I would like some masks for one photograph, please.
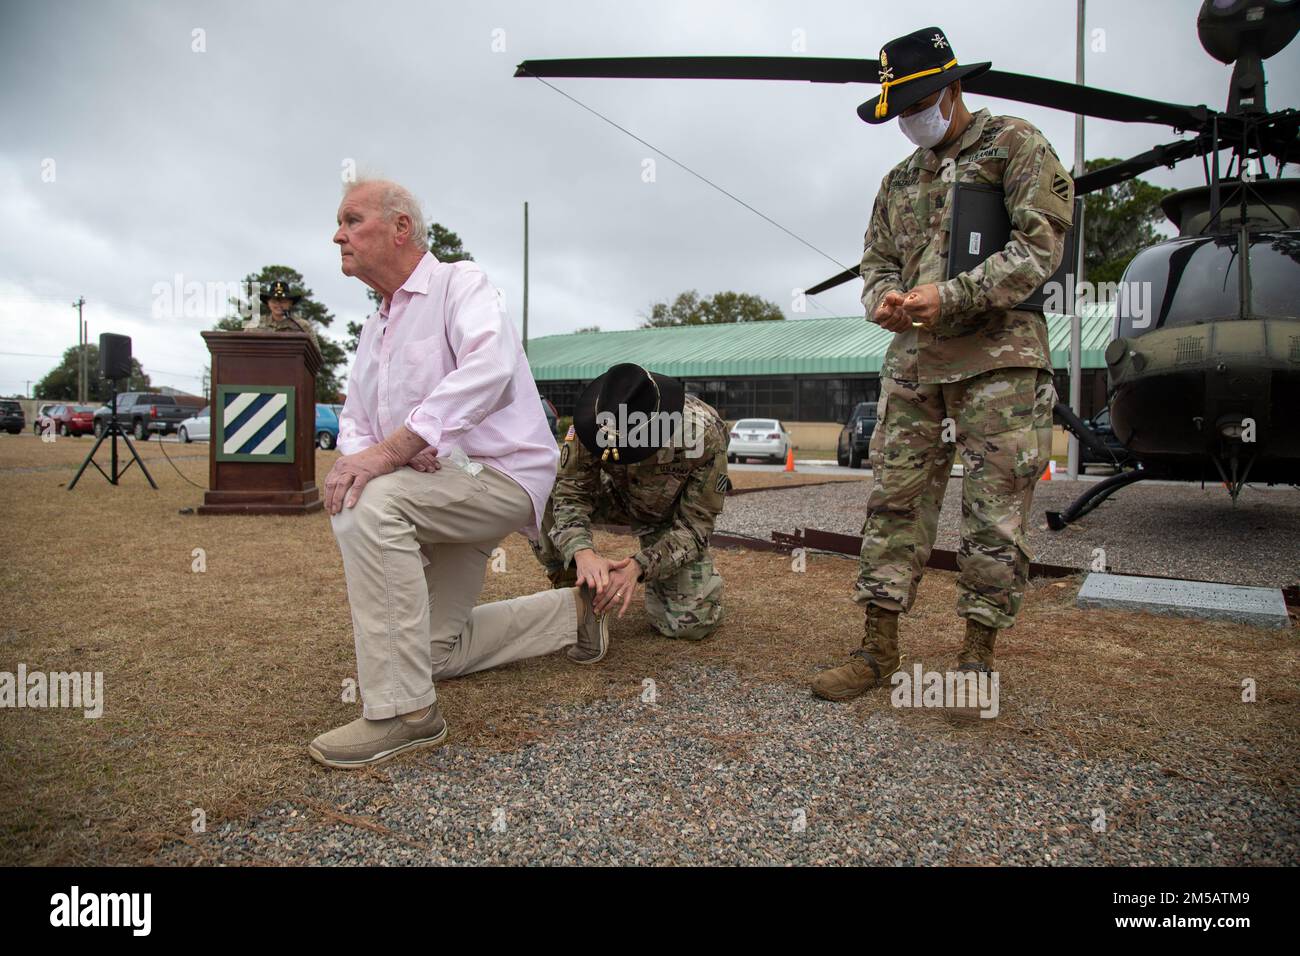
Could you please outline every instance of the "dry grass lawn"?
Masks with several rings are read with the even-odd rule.
[[[304,753],[310,737],[356,716],[359,705],[341,702],[341,686],[355,671],[341,560],[324,513],[300,518],[199,517],[178,512],[201,502],[201,491],[181,480],[152,441],[141,446],[161,490],[152,492],[135,469],[114,489],[92,470],[71,494],[64,487],[91,444],[87,438],[45,445],[32,438],[0,436],[0,576],[0,670],[103,671],[106,703],[98,721],[71,710],[0,711],[0,863],[146,863],[164,842],[188,837],[194,808],[204,809],[209,827],[277,800],[299,798],[320,769]],[[924,711],[899,711],[899,719],[926,721],[933,733],[1028,738],[1066,754],[1158,761],[1168,773],[1206,780],[1229,771],[1268,791],[1295,793],[1300,699],[1295,636],[1239,626],[1075,610],[1073,581],[1035,582],[1020,622],[1001,642],[1002,717],[975,730],[954,730]],[[630,688],[686,659],[732,667],[752,680],[802,683],[817,666],[838,660],[858,639],[861,617],[847,598],[855,565],[839,556],[811,556],[805,574],[795,574],[786,555],[721,550],[717,562],[727,582],[728,621],[714,639],[694,646],[655,637],[639,607],[615,625],[613,650],[600,668],[574,668],[557,657],[528,661],[443,684],[439,696],[458,743],[512,749],[540,735],[534,716],[556,703],[578,703]],[[936,669],[946,665],[960,640],[953,575],[933,571],[904,630],[906,655]],[[507,572],[488,575],[482,599],[490,601],[542,589],[546,583],[524,539],[517,534],[506,540]],[[206,444],[166,448],[192,482],[205,483]],[[736,483],[795,484],[813,476],[737,472]],[[632,540],[602,534],[597,546],[627,554]],[[890,706],[885,694],[848,704],[862,713]],[[1256,681],[1258,701],[1241,703],[1244,678]],[[336,455],[321,452],[316,466],[319,483]],[[191,571],[196,547],[206,550],[206,572]]]

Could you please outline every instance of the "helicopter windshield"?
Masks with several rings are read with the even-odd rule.
[[[1117,310],[1118,336],[1135,337],[1158,328],[1240,318],[1239,289],[1238,235],[1183,236],[1139,252],[1130,263],[1122,281]],[[1257,233],[1250,236],[1251,313],[1255,317],[1300,317],[1300,231]]]

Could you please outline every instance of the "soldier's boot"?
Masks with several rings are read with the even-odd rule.
[[[964,643],[958,654],[957,672],[965,674],[973,674],[976,680],[989,678],[980,676],[992,674],[994,666],[994,650],[998,629],[975,620],[967,618]],[[972,701],[968,693],[964,706],[950,706],[945,708],[945,716],[954,722],[969,723],[981,721],[983,713],[976,700]]]
[[[866,610],[862,646],[851,653],[849,663],[820,672],[811,682],[812,692],[820,698],[836,701],[851,699],[884,683],[900,666],[898,634],[899,613],[869,604]]]

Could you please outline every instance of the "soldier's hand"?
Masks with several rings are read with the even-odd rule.
[[[903,309],[905,295],[896,291],[889,291],[881,300],[877,307],[873,316],[873,322],[892,332],[897,333],[911,328],[911,319]]]
[[[618,605],[618,618],[622,617],[630,605],[635,593],[641,566],[629,557],[612,563],[607,591],[593,602],[593,609],[599,614],[604,614],[609,607]]]
[[[437,456],[437,449],[430,445],[407,462],[408,466],[418,471],[429,473],[439,470],[441,466]]]
[[[597,595],[597,602],[609,583],[611,562],[590,549],[584,549],[577,552],[574,557],[578,585],[586,585]]]
[[[937,284],[928,283],[916,287],[907,294],[903,301],[903,309],[911,322],[919,322],[927,326],[931,324],[939,317],[940,307],[940,302]]]

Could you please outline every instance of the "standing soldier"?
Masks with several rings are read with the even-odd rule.
[[[956,446],[964,464],[958,614],[966,620],[965,642],[957,658],[960,671],[992,672],[997,631],[1012,626],[1021,605],[1030,558],[1025,528],[1035,484],[1050,455],[1052,410],[1055,400],[1045,320],[1041,315],[1015,308],[1058,267],[1072,217],[1073,182],[1042,133],[1021,118],[969,112],[963,101],[961,79],[987,71],[989,62],[959,66],[942,30],[931,27],[887,43],[880,53],[881,94],[858,108],[860,117],[873,124],[899,117],[901,130],[918,148],[883,178],[864,240],[862,301],[870,320],[894,333],[883,369],[878,424],[870,447],[874,479],[867,506],[855,601],[865,607],[865,636],[847,664],[819,673],[812,682],[814,694],[830,700],[848,700],[884,682],[899,666],[898,618],[912,606],[933,542]],[[1009,241],[976,268],[948,279],[946,260],[953,181],[1001,186],[1013,229]]]
[[[664,636],[694,640],[708,637],[722,621],[722,580],[713,563],[708,541],[730,485],[726,462],[727,429],[713,408],[693,396],[687,398],[679,381],[632,364],[619,364],[592,382],[579,397],[572,424],[562,444],[558,475],[534,550],[555,588],[580,584],[584,601],[598,615],[617,604],[620,618],[630,605],[639,580],[646,583],[645,603],[652,625]],[[592,523],[631,525],[642,550],[621,560],[611,560],[594,550]],[[604,655],[584,657],[582,646],[571,648],[568,655],[579,663],[593,663]]]
[[[292,310],[302,297],[301,293],[293,293],[286,282],[276,279],[270,286],[269,291],[260,292],[260,299],[264,308],[269,308],[269,317],[261,311],[245,321],[244,330],[264,330],[282,332],[306,332],[319,352],[319,342],[311,322],[293,315]]]

